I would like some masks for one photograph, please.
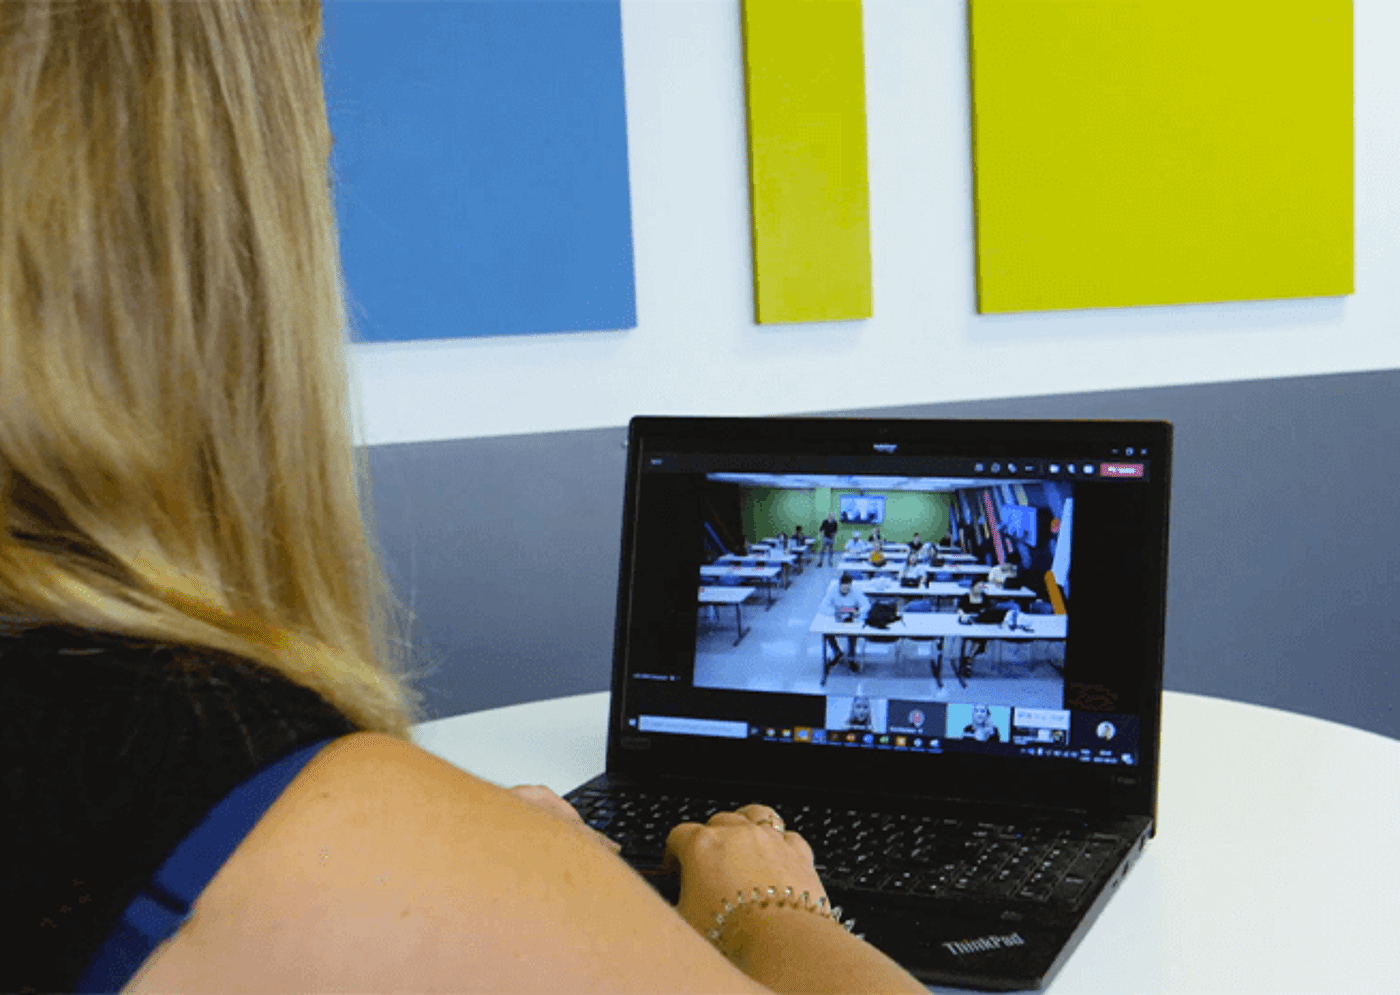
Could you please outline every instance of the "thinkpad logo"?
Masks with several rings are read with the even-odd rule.
[[[1010,947],[1026,945],[1024,939],[1020,937],[1018,932],[1002,936],[988,936],[972,939],[943,942],[943,946],[956,956],[985,952]]]

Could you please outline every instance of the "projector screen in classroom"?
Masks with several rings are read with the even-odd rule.
[[[839,515],[841,523],[868,524],[883,524],[885,516],[885,496],[841,495],[839,501]]]

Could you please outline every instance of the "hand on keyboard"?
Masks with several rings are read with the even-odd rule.
[[[716,812],[705,825],[693,822],[683,823],[672,829],[666,840],[666,866],[679,866],[681,887],[677,911],[702,934],[713,926],[713,915],[721,909],[721,898],[734,902],[739,891],[774,886],[781,896],[787,886],[794,888],[794,898],[806,890],[814,903],[826,893],[813,865],[813,850],[800,835],[757,820],[770,819],[782,826],[780,816],[769,807],[751,803],[734,812]]]

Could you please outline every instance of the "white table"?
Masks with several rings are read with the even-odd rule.
[[[910,588],[902,587],[897,581],[891,582],[884,577],[875,580],[854,582],[852,587],[872,598],[878,597],[929,598],[959,598],[967,593],[969,589],[953,581],[933,582],[923,586]],[[985,596],[993,601],[1009,599],[1032,600],[1036,598],[1035,592],[1027,589],[1007,589],[989,584],[984,589]]]
[[[976,557],[971,554],[949,552],[936,554],[947,563],[976,563]]]
[[[983,640],[1064,640],[1067,634],[1068,615],[1020,615],[1017,629],[997,624],[959,623],[957,613],[926,612],[922,613],[906,613],[886,628],[870,627],[862,621],[840,622],[834,616],[818,613],[809,627],[809,632],[822,636],[823,687],[834,661],[828,661],[826,636],[856,638],[929,640],[936,644],[936,651],[930,661],[931,672],[938,686],[942,688],[941,673],[945,640],[950,637]],[[953,671],[961,686],[966,687],[964,661],[959,659]]]
[[[878,567],[871,564],[867,561],[851,560],[841,560],[837,568],[844,572],[874,575],[883,574],[897,575],[903,571],[904,567],[899,563],[888,563]]]
[[[915,567],[921,574],[928,572],[944,572],[956,575],[987,575],[992,568],[986,564],[968,563],[958,563],[936,568],[929,568],[925,566]],[[898,574],[903,572],[904,566],[898,563],[889,564],[879,567],[872,566],[868,561],[852,560],[842,560],[839,565],[842,570],[869,574],[884,573]]]
[[[1048,991],[1053,995],[1271,995],[1394,992],[1400,973],[1400,947],[1395,934],[1400,918],[1400,855],[1395,846],[1395,827],[1400,825],[1400,742],[1337,724],[1276,710],[1169,691],[1164,697],[1158,833]],[[484,711],[421,724],[414,731],[420,746],[450,762],[500,785],[542,784],[562,795],[604,770],[609,695],[596,693]]]
[[[742,625],[742,618],[740,605],[754,593],[755,589],[750,587],[726,586],[717,586],[713,587],[701,586],[698,590],[698,603],[706,605],[728,604],[734,607],[736,614],[737,637],[733,645],[737,646],[747,632]]]
[[[907,551],[891,550],[887,548],[883,551],[886,560],[903,562],[907,560],[909,555]],[[862,562],[870,562],[871,552],[855,553],[848,551],[844,555],[845,559]]]
[[[722,564],[731,564],[754,563],[761,566],[774,563],[779,564],[782,570],[784,588],[790,586],[789,573],[788,568],[798,562],[799,558],[797,554],[760,549],[746,554],[725,554],[718,557],[716,562]]]
[[[783,569],[779,566],[755,567],[725,566],[705,565],[700,568],[701,577],[710,579],[729,578],[737,578],[743,580],[756,580],[764,583],[768,593],[768,606],[771,607],[773,600],[772,593],[773,581]]]

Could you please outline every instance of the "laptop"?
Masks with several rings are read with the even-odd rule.
[[[1156,829],[1172,428],[1164,422],[640,417],[630,422],[606,771],[565,796],[589,824],[623,844],[622,857],[674,903],[679,884],[663,867],[665,837],[673,825],[754,802],[770,805],[811,844],[827,894],[868,940],[924,983],[988,990],[1043,990],[1070,956]],[[880,630],[818,610],[844,571],[865,577],[884,569],[842,554],[852,531],[879,527],[894,561],[915,531],[946,548],[952,581],[913,590],[892,583],[880,593],[901,605],[897,620]],[[993,605],[1003,617],[957,621],[957,592],[999,563],[1016,563],[1023,586]],[[798,524],[812,539],[781,569],[752,570],[720,560],[740,542],[791,536]],[[829,514],[839,523],[832,551],[825,552],[819,527]]]

